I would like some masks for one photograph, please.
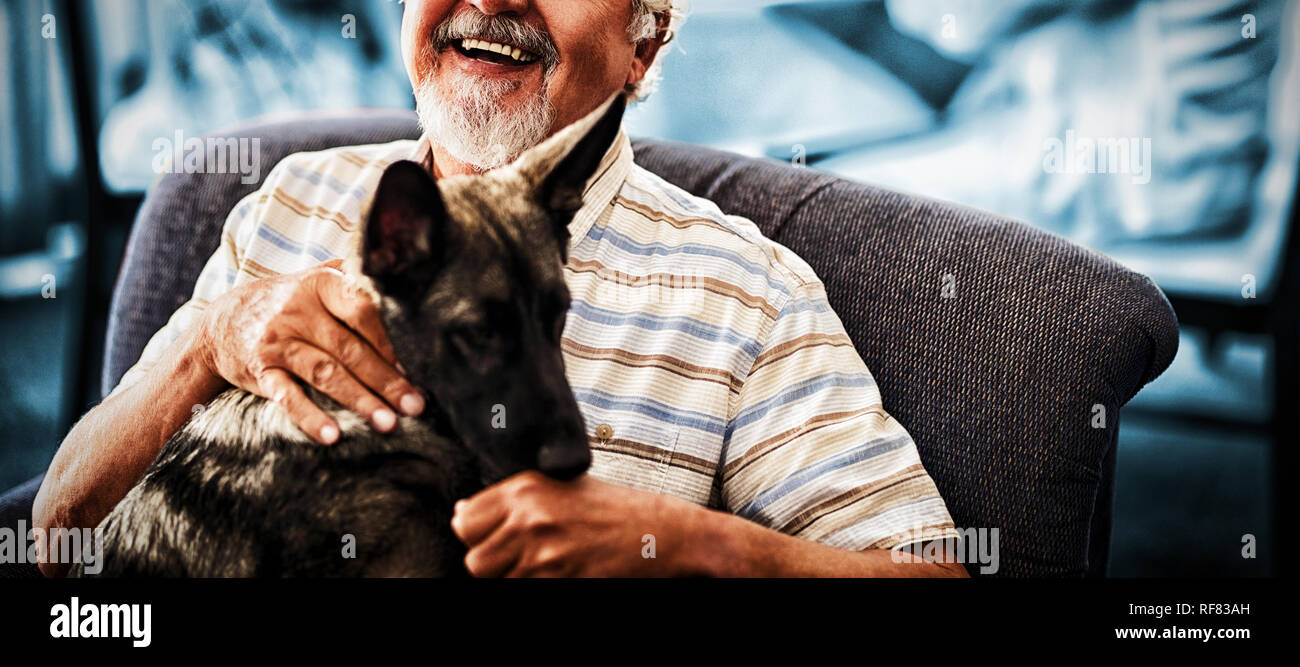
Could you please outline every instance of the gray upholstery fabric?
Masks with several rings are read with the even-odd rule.
[[[1120,407],[1169,365],[1177,346],[1177,323],[1165,297],[1149,280],[1069,241],[996,215],[841,180],[813,171],[687,145],[638,141],[635,161],[687,190],[715,201],[724,211],[753,219],[766,234],[805,258],[825,283],[833,306],[880,386],[887,410],[910,430],[959,527],[999,529],[1001,576],[1097,575],[1104,572],[1109,536],[1116,435]],[[107,393],[138,356],[149,337],[186,298],[204,261],[218,244],[221,223],[238,198],[254,188],[226,175],[167,175],[154,187],[137,217],[113,303],[102,389]],[[247,127],[238,136],[261,136],[263,164],[271,164],[290,152],[413,137],[418,133],[411,114],[365,112],[352,117]],[[1095,405],[1105,407],[1105,428],[1094,428]],[[950,277],[951,299],[944,296],[945,276]]]
[[[26,535],[27,530],[31,529],[33,524],[33,503],[44,477],[43,474],[7,491],[0,498],[0,528],[7,528],[14,531],[14,535]],[[38,579],[42,576],[37,566],[30,562],[18,563],[0,559],[0,579]]]

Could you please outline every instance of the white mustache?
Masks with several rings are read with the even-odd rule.
[[[456,13],[446,18],[436,27],[431,35],[431,44],[435,50],[440,50],[463,39],[476,38],[513,45],[538,55],[548,74],[559,62],[558,50],[547,33],[516,18],[505,16],[489,16],[473,9],[467,9]]]

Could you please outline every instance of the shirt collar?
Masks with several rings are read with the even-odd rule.
[[[593,177],[588,181],[583,197],[583,206],[574,216],[568,227],[570,235],[570,251],[582,240],[598,218],[609,206],[622,187],[633,163],[633,153],[630,140],[622,129],[602,159]],[[433,168],[432,147],[427,135],[422,135],[410,154],[409,159],[421,165],[432,174]]]
[[[433,171],[432,149],[427,135],[422,134],[409,154],[407,159],[423,166],[431,175]]]
[[[626,134],[621,130],[603,158],[584,191],[582,207],[574,216],[568,227],[570,235],[570,255],[575,246],[583,239],[596,221],[611,205],[614,199],[623,187],[633,163],[633,153],[630,141]]]

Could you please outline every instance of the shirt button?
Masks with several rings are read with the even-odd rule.
[[[595,433],[598,439],[603,440],[607,440],[613,436],[613,428],[607,423],[603,423],[596,427]]]

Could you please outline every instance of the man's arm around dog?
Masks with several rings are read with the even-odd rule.
[[[300,378],[361,415],[367,415],[375,428],[386,433],[396,424],[395,409],[412,416],[424,410],[423,398],[399,373],[373,301],[356,290],[336,268],[337,261],[297,273],[271,277],[242,286],[212,301],[192,326],[184,330],[140,380],[109,397],[74,426],[56,454],[34,503],[33,518],[38,537],[55,528],[95,527],[135,485],[169,439],[192,415],[193,406],[204,404],[231,384],[281,403],[299,428],[324,445],[339,438],[338,425],[309,400],[294,378]],[[67,564],[41,563],[41,571],[48,576],[62,576]]]

